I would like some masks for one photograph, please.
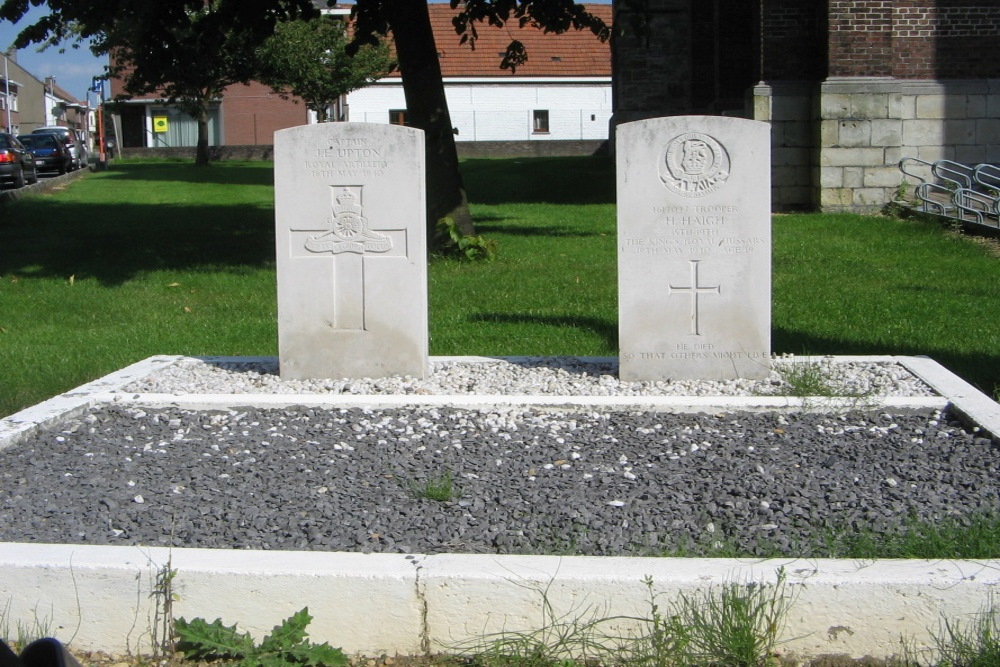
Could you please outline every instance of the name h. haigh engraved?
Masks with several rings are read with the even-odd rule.
[[[689,260],[690,274],[690,286],[684,287],[677,287],[672,285],[668,285],[668,296],[677,293],[688,293],[690,297],[690,335],[701,336],[700,326],[699,296],[702,294],[721,294],[721,290],[720,286],[709,287],[699,285],[699,266],[700,260]]]

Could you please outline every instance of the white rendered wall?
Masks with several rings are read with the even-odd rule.
[[[456,140],[461,141],[591,140],[607,140],[611,108],[611,82],[597,82],[556,84],[550,83],[446,83],[446,94],[453,126],[457,129]],[[388,123],[389,111],[405,109],[406,105],[401,84],[397,81],[382,81],[348,95],[348,120],[356,122]],[[533,133],[533,113],[536,109],[549,111],[549,133]]]

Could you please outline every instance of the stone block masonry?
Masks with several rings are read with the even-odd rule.
[[[825,210],[877,211],[890,201],[904,177],[896,168],[901,157],[918,157],[929,161],[944,159],[973,163],[995,160],[1000,154],[1000,128],[989,110],[1000,105],[1000,80],[937,81],[878,80],[851,78],[828,80],[820,85],[821,105],[819,163],[822,170],[818,190],[820,207]]]

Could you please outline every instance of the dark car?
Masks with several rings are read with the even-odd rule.
[[[86,165],[86,150],[74,131],[67,127],[55,126],[49,126],[34,129],[31,134],[54,134],[60,137],[70,154],[72,159],[70,170],[74,170]]]
[[[38,172],[54,171],[60,174],[64,174],[72,168],[72,156],[62,140],[56,134],[37,134],[19,135],[18,140],[35,156],[35,167]]]
[[[0,133],[0,181],[12,183],[14,188],[21,188],[27,183],[35,183],[38,179],[34,156],[13,135],[6,133]]]

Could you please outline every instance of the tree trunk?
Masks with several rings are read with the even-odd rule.
[[[199,166],[208,166],[210,161],[208,135],[208,112],[207,107],[203,106],[199,108],[197,116],[197,126],[198,130],[195,165]]]
[[[459,168],[457,152],[426,0],[387,0],[385,7],[390,29],[399,26],[393,33],[406,101],[408,124],[425,131],[428,240],[433,241],[438,220],[449,216],[463,234],[474,234],[474,229]]]

